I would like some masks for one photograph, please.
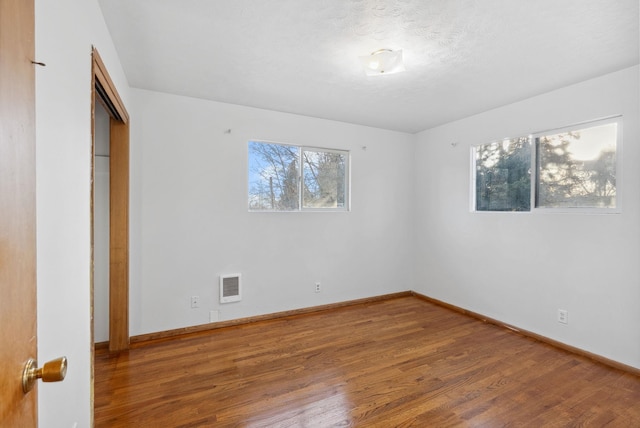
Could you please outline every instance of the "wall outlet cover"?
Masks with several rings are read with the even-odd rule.
[[[191,308],[199,308],[200,306],[200,300],[199,296],[191,296]]]
[[[568,324],[568,311],[566,310],[559,309],[558,312],[558,322],[565,324]]]

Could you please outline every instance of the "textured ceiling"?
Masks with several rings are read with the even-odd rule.
[[[402,131],[415,132],[639,63],[639,0],[217,0],[99,0],[130,85],[146,89]],[[365,77],[358,57],[382,48],[403,49],[407,72],[391,75]]]

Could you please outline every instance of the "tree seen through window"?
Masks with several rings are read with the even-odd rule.
[[[474,148],[475,211],[530,211],[532,198],[538,208],[617,208],[616,176],[617,172],[617,158],[618,120],[610,120],[593,126],[556,133],[545,133],[529,137],[522,137],[481,145]],[[530,173],[533,164],[535,175]],[[531,156],[535,156],[536,161],[532,163]],[[531,197],[533,190],[535,198]]]
[[[347,209],[348,152],[344,151],[309,148],[262,142],[249,141],[249,209],[259,211],[293,211],[303,209]]]

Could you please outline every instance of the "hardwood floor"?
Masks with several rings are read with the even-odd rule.
[[[459,426],[490,427],[516,426],[545,427],[585,426],[640,427],[640,378],[498,327],[410,296],[389,300],[228,328],[138,346],[123,354],[110,356],[106,350],[96,352],[95,377],[95,427],[440,427]]]

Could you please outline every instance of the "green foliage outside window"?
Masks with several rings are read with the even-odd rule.
[[[476,211],[530,211],[531,180],[530,176],[531,160],[531,150],[528,138],[518,138],[498,143],[486,144],[476,148]]]
[[[554,134],[548,133],[530,137],[523,137],[477,146],[474,151],[475,211],[530,211],[532,198],[537,208],[616,208],[616,189],[618,121],[606,121],[605,123]],[[531,176],[531,155],[535,156],[535,175]],[[535,199],[531,197],[533,187]]]

